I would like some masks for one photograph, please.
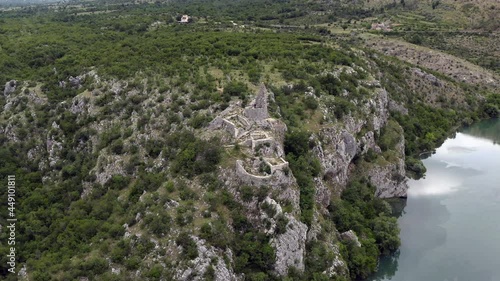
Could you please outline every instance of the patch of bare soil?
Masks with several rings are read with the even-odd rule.
[[[379,38],[372,38],[367,41],[368,47],[380,51],[386,55],[393,56],[417,66],[424,67],[441,73],[457,81],[471,84],[482,85],[497,89],[500,89],[500,77],[492,72],[480,67],[465,60],[445,53],[428,48],[393,39]]]

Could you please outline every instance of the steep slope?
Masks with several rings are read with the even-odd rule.
[[[335,41],[309,33],[271,32],[257,27],[245,31],[212,23],[195,25],[155,24],[161,18],[145,17],[142,10],[133,10],[126,18],[120,12],[65,20],[65,13],[41,21],[37,18],[9,17],[0,35],[1,77],[5,83],[0,100],[0,172],[3,178],[15,172],[18,183],[19,243],[17,265],[20,276],[8,274],[4,243],[0,247],[2,260],[0,271],[5,280],[151,280],[353,280],[366,277],[376,269],[378,256],[398,250],[398,227],[389,204],[381,198],[406,197],[408,177],[418,177],[426,173],[418,154],[431,151],[458,126],[498,113],[497,84],[477,89],[428,69],[360,46],[354,40]]]

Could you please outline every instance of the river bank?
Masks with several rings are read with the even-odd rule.
[[[500,272],[497,256],[500,251],[500,242],[497,237],[500,232],[500,217],[494,214],[500,213],[500,119],[482,121],[462,129],[443,143],[432,156],[422,161],[428,170],[424,179],[409,182],[410,187],[406,203],[401,206],[398,222],[401,229],[401,249],[393,255],[381,259],[378,273],[369,280],[414,281],[428,280],[433,281],[487,281],[500,280]]]

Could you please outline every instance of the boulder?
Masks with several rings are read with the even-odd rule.
[[[361,243],[360,243],[358,238],[356,234],[353,230],[349,230],[349,231],[344,232],[341,234],[341,238],[343,241],[355,243],[353,244],[357,246],[357,247],[361,247]]]
[[[17,81],[15,80],[11,80],[5,84],[4,90],[4,94],[5,96],[9,95],[15,91],[17,86]]]
[[[82,81],[80,77],[76,77],[70,76],[69,79],[68,79],[71,86],[77,88],[81,86]]]

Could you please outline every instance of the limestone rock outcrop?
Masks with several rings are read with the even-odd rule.
[[[340,194],[347,184],[355,159],[367,153],[370,149],[379,155],[382,151],[376,142],[376,135],[380,135],[381,129],[388,123],[390,103],[386,89],[376,89],[372,97],[363,105],[363,109],[365,118],[347,115],[343,118],[342,122],[335,122],[331,125],[323,127],[317,135],[313,136],[313,140],[316,144],[313,151],[320,161],[323,172],[322,177],[315,178],[316,188],[316,202],[324,207],[328,206],[333,192]],[[404,138],[398,144],[396,150],[398,157],[397,162],[388,164],[383,166],[375,165],[365,173],[377,188],[376,195],[383,198],[394,197],[405,197],[407,189],[404,160]],[[399,109],[404,111],[404,107]]]
[[[287,216],[289,221],[286,227],[286,232],[279,235],[270,242],[276,248],[276,261],[275,270],[280,275],[286,275],[290,267],[294,267],[300,271],[304,270],[305,245],[307,230],[307,226],[293,217],[294,216]]]
[[[396,150],[401,157],[395,162],[388,163],[385,165],[375,165],[368,173],[370,182],[376,187],[376,196],[382,198],[390,198],[397,197],[406,198],[408,189],[404,158],[404,137],[402,134],[400,140],[396,146]]]
[[[213,267],[216,281],[238,281],[242,279],[237,276],[231,268],[227,266],[222,257],[218,254],[216,249],[212,246],[207,246],[204,240],[194,236],[190,237],[195,241],[198,253],[198,257],[191,261],[189,266],[184,269],[178,269],[175,275],[175,280],[182,281],[199,281],[204,280],[204,275],[208,268],[212,266]],[[213,260],[217,260],[216,264],[212,265]]]
[[[277,211],[277,215],[284,215],[288,221],[285,233],[275,234],[276,224],[275,217],[269,217],[264,213],[256,217],[249,216],[258,228],[266,220],[271,222],[271,226],[265,232],[273,236],[270,242],[276,253],[276,259],[274,269],[278,275],[286,275],[290,267],[294,267],[300,271],[304,271],[305,245],[308,227],[297,219],[300,209],[299,203],[300,193],[296,182],[286,160],[283,146],[285,134],[287,127],[281,120],[270,117],[268,110],[269,91],[262,84],[256,96],[247,107],[242,108],[240,103],[235,103],[231,105],[212,121],[209,126],[210,130],[220,132],[226,147],[230,149],[236,146],[246,157],[235,160],[235,168],[224,172],[223,179],[226,185],[235,189],[244,184],[258,189],[264,186],[268,187],[276,194],[276,198],[271,198],[273,192],[268,195],[264,201]],[[292,207],[291,213],[283,213],[281,206],[277,201],[290,203]],[[255,208],[256,204],[249,204],[249,208]]]
[[[355,246],[360,247],[361,247],[361,243],[360,243],[358,238],[355,232],[351,230],[344,232],[341,235],[342,240],[354,243]]]
[[[17,86],[17,81],[15,80],[11,80],[5,84],[4,90],[4,94],[5,96],[9,95],[15,91]]]

